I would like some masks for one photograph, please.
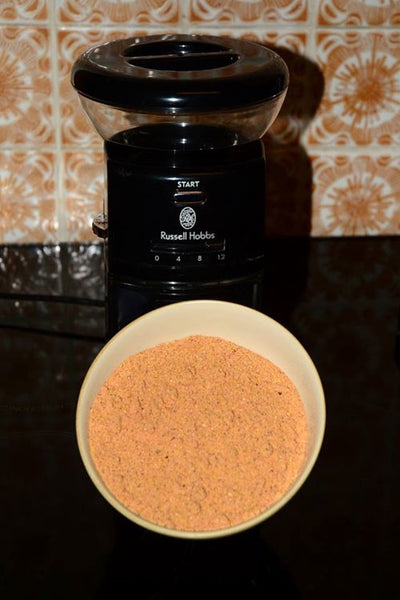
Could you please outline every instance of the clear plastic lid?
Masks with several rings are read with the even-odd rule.
[[[140,127],[163,124],[174,124],[181,130],[186,126],[204,125],[228,129],[236,135],[237,140],[249,141],[260,138],[273,122],[279,111],[285,96],[289,80],[286,64],[277,54],[259,44],[251,42],[210,36],[172,35],[160,35],[118,40],[90,48],[77,59],[72,69],[72,83],[79,93],[84,108],[100,135],[107,140],[124,131]]]
[[[265,103],[240,109],[212,112],[208,111],[185,114],[156,114],[124,110],[102,104],[81,96],[81,104],[90,118],[99,134],[106,140],[113,138],[119,133],[139,128],[143,131],[154,125],[175,125],[169,129],[179,131],[182,136],[181,145],[185,143],[185,132],[193,131],[195,126],[212,126],[231,131],[233,140],[235,144],[261,138],[275,119],[285,98],[285,92],[279,96]]]

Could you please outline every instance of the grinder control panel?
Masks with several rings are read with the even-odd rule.
[[[152,255],[152,261],[158,264],[173,266],[176,265],[187,265],[206,264],[222,262],[226,259],[225,244],[225,239],[214,244],[205,243],[203,244],[177,245],[163,244],[153,244],[150,251]]]
[[[178,168],[172,156],[169,164],[153,162],[149,153],[140,163],[141,152],[129,163],[119,155],[120,147],[108,142],[108,152],[116,152],[118,156],[107,158],[108,267],[110,272],[128,280],[193,281],[236,277],[254,268],[262,258],[263,247],[265,162],[258,144],[254,155],[248,160],[233,161],[213,160],[213,153],[177,156],[184,163]]]
[[[171,267],[188,266],[201,266],[212,263],[217,264],[226,261],[226,237],[223,230],[223,224],[216,208],[219,204],[208,199],[209,193],[200,187],[203,183],[207,188],[207,180],[204,184],[200,178],[172,179],[169,183],[174,189],[169,202],[165,203],[163,214],[154,218],[158,223],[157,231],[150,241],[148,258],[152,264],[163,265]]]

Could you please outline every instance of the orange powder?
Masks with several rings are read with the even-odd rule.
[[[238,524],[257,515],[281,498],[295,480],[304,461],[307,438],[307,423],[303,404],[293,383],[279,368],[259,355],[221,338],[196,335],[159,345],[127,358],[107,379],[92,406],[89,421],[89,441],[92,458],[106,486],[121,503],[146,520],[168,528],[190,531],[210,531]]]

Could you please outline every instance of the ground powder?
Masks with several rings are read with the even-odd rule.
[[[149,521],[168,528],[190,531],[210,531],[238,524],[255,516],[280,499],[295,480],[304,461],[307,439],[307,422],[303,404],[294,384],[282,370],[264,358],[238,345],[217,337],[195,335],[156,346],[128,358],[108,377],[92,406],[89,419],[89,440],[91,457],[107,488],[127,508]]]

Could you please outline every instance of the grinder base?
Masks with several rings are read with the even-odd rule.
[[[261,301],[261,289],[263,278],[263,272],[259,271],[243,277],[234,279],[210,282],[187,282],[183,283],[159,282],[124,282],[116,280],[112,276],[108,276],[107,295],[107,335],[111,337],[124,326],[145,313],[164,305],[191,299],[208,299],[229,301],[259,309]]]

